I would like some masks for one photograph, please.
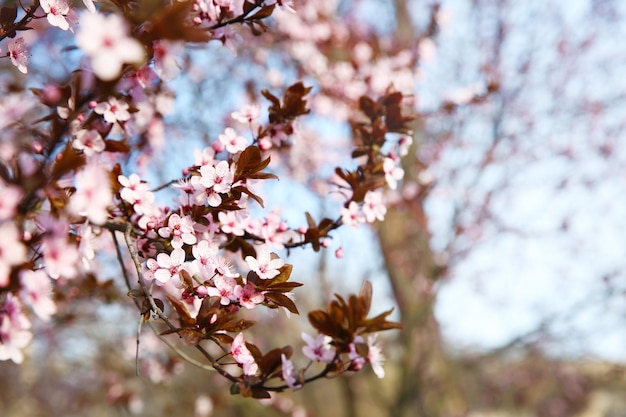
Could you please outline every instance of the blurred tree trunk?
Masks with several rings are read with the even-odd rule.
[[[399,365],[396,383],[389,406],[389,417],[433,417],[460,413],[465,406],[458,404],[459,397],[455,396],[454,379],[446,376],[450,371],[443,348],[439,325],[434,314],[434,306],[436,299],[436,282],[445,274],[445,266],[438,265],[430,245],[431,237],[428,226],[428,219],[424,209],[424,201],[428,191],[424,189],[415,196],[389,208],[384,222],[378,225],[377,233],[393,293],[397,302],[404,329],[398,336],[399,357],[397,361]],[[402,45],[411,46],[417,42],[417,36],[411,21],[408,0],[395,0],[397,27],[396,38]],[[415,154],[420,141],[416,140],[404,164],[406,182],[418,182],[417,178],[422,168]],[[419,134],[420,127],[415,125],[415,131]],[[454,403],[460,405],[460,409],[455,409]]]

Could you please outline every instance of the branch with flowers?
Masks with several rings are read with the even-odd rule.
[[[250,142],[230,126],[210,146],[196,153],[194,162],[183,173],[183,177],[154,188],[136,173],[123,173],[121,162],[131,155],[147,155],[163,133],[163,120],[173,93],[166,86],[172,70],[167,53],[173,41],[198,42],[218,40],[227,45],[234,38],[226,28],[243,24],[255,33],[269,29],[261,21],[270,17],[277,7],[289,8],[288,2],[245,1],[239,10],[232,1],[208,2],[174,2],[156,10],[133,9],[131,2],[115,2],[116,13],[103,13],[87,0],[79,21],[66,0],[43,0],[27,9],[3,8],[0,14],[1,37],[8,37],[8,56],[21,73],[28,73],[28,49],[19,33],[45,14],[48,24],[61,30],[76,31],[75,42],[84,55],[83,67],[75,70],[67,81],[3,99],[16,101],[10,118],[0,120],[7,137],[13,138],[0,161],[0,236],[0,360],[23,361],[23,350],[33,338],[28,309],[45,322],[52,319],[57,309],[52,297],[53,288],[84,277],[96,260],[97,242],[110,233],[126,287],[141,316],[181,357],[207,368],[166,338],[173,334],[197,349],[210,367],[233,383],[231,392],[258,398],[324,378],[359,370],[368,362],[381,378],[383,357],[375,333],[401,326],[386,319],[392,310],[368,319],[372,296],[371,284],[365,283],[358,296],[338,297],[324,310],[311,311],[307,317],[319,336],[304,335],[303,353],[311,363],[298,370],[292,361],[293,348],[287,345],[264,353],[243,334],[256,323],[242,317],[242,311],[266,307],[299,314],[292,292],[303,284],[290,280],[292,269],[275,251],[310,245],[315,251],[327,246],[333,229],[384,219],[383,187],[395,188],[402,175],[398,157],[406,152],[409,117],[405,114],[403,93],[391,90],[377,100],[363,96],[357,104],[362,116],[352,124],[356,145],[352,155],[358,163],[355,169],[336,168],[335,187],[346,199],[336,218],[317,221],[306,212],[307,226],[292,228],[274,212],[257,219],[252,206],[265,204],[254,186],[263,181],[278,179],[270,168],[270,153],[288,149],[296,120],[308,113],[307,96],[312,89],[299,82],[286,89],[280,98],[267,90],[261,93],[269,102],[267,123],[258,125]],[[166,188],[179,191],[178,205],[159,206],[155,193]],[[247,107],[232,118],[250,123],[260,116],[259,108]],[[323,364],[314,374],[309,373],[313,362]],[[404,138],[390,145],[389,134]]]

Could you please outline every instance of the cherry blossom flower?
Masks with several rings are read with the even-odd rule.
[[[105,223],[108,217],[108,208],[112,203],[113,197],[109,182],[107,171],[101,165],[94,163],[88,164],[76,174],[76,193],[72,195],[69,205],[70,212],[82,216],[86,216],[92,223],[100,225]]]
[[[361,211],[360,206],[355,201],[351,201],[347,208],[344,207],[340,209],[341,219],[342,223],[349,226],[356,227],[360,223],[365,222],[365,217]]]
[[[55,279],[62,277],[70,279],[75,277],[78,273],[77,266],[80,260],[79,252],[75,246],[68,243],[66,238],[52,236],[44,240],[42,252],[44,265],[49,276]]]
[[[387,183],[389,187],[393,190],[397,189],[397,182],[403,178],[404,174],[404,170],[398,166],[396,162],[391,158],[385,158],[383,164],[383,169],[385,174],[385,178]]]
[[[222,232],[232,234],[236,236],[243,236],[245,232],[244,228],[244,224],[239,217],[239,213],[232,211],[225,212],[219,212],[218,217],[221,227]]]
[[[220,297],[220,305],[229,305],[231,301],[235,301],[239,298],[237,294],[241,291],[241,287],[239,286],[234,278],[217,275],[213,280],[214,287],[207,287],[207,294],[210,296]]]
[[[197,240],[194,231],[193,222],[189,216],[181,217],[175,213],[169,217],[167,226],[159,229],[158,234],[164,238],[170,238],[172,235],[171,245],[175,248],[182,248],[183,244],[191,245],[195,244]]]
[[[87,156],[93,156],[94,154],[102,152],[105,148],[105,143],[102,138],[102,137],[98,131],[92,129],[90,130],[83,130],[78,131],[75,138],[72,143],[73,148],[77,150],[82,151]]]
[[[206,147],[201,151],[197,149],[194,150],[194,165],[199,166],[214,165],[215,161],[215,150],[210,147]]]
[[[224,146],[227,152],[234,154],[242,151],[246,148],[247,144],[247,140],[243,137],[237,134],[233,128],[229,127],[225,129],[223,134],[219,135],[219,140]]]
[[[329,336],[321,334],[315,338],[304,332],[300,335],[307,345],[302,348],[303,354],[313,361],[319,362],[330,363],[334,360],[336,354],[334,347],[329,343],[333,340]]]
[[[208,188],[201,184],[201,177],[197,176],[192,176],[190,180],[190,184],[194,190],[193,198],[194,204],[198,205],[202,205],[208,203],[212,207],[216,207],[220,205],[222,201],[221,197],[212,187]]]
[[[376,342],[377,334],[368,337],[368,351],[367,360],[371,365],[373,370],[377,377],[382,379],[384,377],[385,373],[383,366],[385,359],[380,346]]]
[[[234,278],[240,276],[232,271],[232,266],[226,258],[222,256],[217,256],[215,260],[216,261],[215,268],[215,272],[221,276],[225,277]]]
[[[15,215],[17,208],[21,201],[23,196],[23,193],[21,189],[14,186],[10,186],[0,183],[0,194],[2,197],[0,200],[0,221],[10,219]]]
[[[124,63],[139,64],[145,60],[145,51],[140,42],[133,38],[128,36],[128,29],[123,18],[116,14],[105,15],[96,13],[82,13],[80,17],[80,28],[76,36],[77,45],[91,58],[91,64],[96,76],[105,81],[109,81],[118,77]]]
[[[242,306],[248,309],[252,309],[265,300],[265,296],[261,293],[257,292],[255,287],[252,284],[248,283],[238,292],[238,300]]]
[[[260,115],[260,106],[257,104],[246,104],[241,110],[237,111],[231,113],[231,117],[236,120],[242,123],[252,123],[253,120],[257,119]]]
[[[9,283],[11,267],[18,265],[25,261],[27,253],[26,248],[20,240],[21,235],[16,225],[11,222],[0,224],[0,236],[2,237],[0,240],[0,288],[6,287]]]
[[[24,37],[16,37],[18,38],[8,40],[8,49],[10,58],[13,65],[18,68],[18,70],[24,74],[27,74],[27,66],[30,55],[29,51],[25,44]]]
[[[158,217],[160,212],[153,204],[155,196],[150,190],[150,187],[148,183],[142,181],[138,175],[133,173],[128,178],[122,175],[118,175],[118,181],[123,187],[120,192],[120,196],[123,200],[132,204],[134,209],[137,214],[146,214],[153,213]]]
[[[398,142],[398,152],[401,157],[403,157],[407,155],[410,147],[411,146],[413,142],[413,138],[412,137],[408,135],[403,135]]]
[[[70,11],[69,4],[67,0],[40,0],[40,5],[44,11],[47,15],[47,19],[50,25],[58,27],[63,30],[69,30],[69,23],[66,18],[66,16]]]
[[[24,357],[22,351],[30,342],[32,338],[32,334],[29,330],[31,325],[27,317],[23,314],[21,304],[18,298],[9,292],[5,298],[3,304],[0,309],[0,360],[11,360],[17,364],[22,363]]]
[[[201,176],[200,183],[207,188],[213,188],[214,191],[218,193],[227,193],[230,191],[234,178],[234,168],[230,167],[227,161],[220,161],[217,165],[213,166],[214,165],[202,166],[200,169]]]
[[[83,0],[83,2],[85,6],[89,12],[94,13],[96,12],[96,9],[94,4],[94,0]]]
[[[354,343],[350,343],[348,356],[351,362],[348,369],[354,371],[360,371],[366,362],[366,359],[359,354],[356,349],[356,343],[362,343],[362,338],[358,335]]]
[[[244,375],[254,375],[258,370],[258,366],[255,361],[254,358],[247,347],[242,333],[239,333],[235,338],[232,343],[231,348],[231,354],[236,362],[243,366]]]
[[[154,65],[156,72],[163,80],[169,81],[177,77],[180,71],[180,64],[178,58],[178,56],[182,51],[184,44],[181,42],[175,42],[164,40],[156,41],[152,44],[154,59]]]
[[[147,260],[148,271],[144,271],[144,279],[152,279],[156,280],[157,285],[162,285],[168,282],[174,278],[178,281],[173,283],[176,285],[180,284],[178,276],[180,270],[185,261],[185,250],[178,248],[172,251],[169,255],[165,253],[158,253],[156,260],[152,258]]]
[[[110,97],[107,102],[102,102],[98,103],[94,110],[98,114],[102,115],[104,119],[107,123],[114,123],[118,121],[121,122],[129,120],[131,116],[128,110],[130,105],[124,101],[119,100],[114,97]]]
[[[364,197],[363,212],[366,218],[367,222],[372,223],[377,219],[381,221],[384,219],[387,209],[383,201],[383,197],[382,192],[378,190],[379,191],[368,191]]]
[[[292,361],[287,358],[284,353],[281,356],[281,364],[282,362],[281,372],[282,378],[289,387],[293,389],[300,388],[302,384],[298,384],[296,379],[294,366]]]
[[[219,248],[215,245],[212,245],[208,240],[202,240],[192,247],[192,254],[195,258],[191,265],[194,271],[198,273],[206,279],[209,279],[215,271],[216,257]]]
[[[273,259],[271,254],[265,247],[261,247],[257,252],[257,257],[248,256],[244,259],[252,271],[253,271],[262,279],[272,279],[280,273],[279,269],[284,266],[284,262],[282,259],[278,258]]]
[[[52,286],[50,281],[50,277],[46,274],[44,270],[25,270],[20,273],[20,284],[21,282],[20,296],[23,301],[32,308],[35,314],[41,319],[45,321],[49,321],[52,315],[56,313],[56,305],[52,299]]]

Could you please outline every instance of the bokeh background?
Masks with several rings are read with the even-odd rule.
[[[178,177],[196,149],[207,145],[231,122],[228,115],[245,103],[258,101],[261,88],[279,89],[301,79],[313,86],[312,113],[301,125],[291,155],[273,155],[283,180],[263,190],[269,209],[278,209],[292,226],[304,222],[304,210],[318,217],[335,213],[339,206],[326,185],[335,164],[350,163],[350,85],[360,80],[372,89],[389,83],[414,96],[416,118],[412,148],[402,161],[406,176],[400,188],[391,194],[386,220],[372,228],[339,230],[332,246],[318,254],[301,250],[290,254],[295,276],[307,286],[295,294],[305,311],[325,304],[334,293],[355,292],[366,278],[374,282],[376,313],[395,305],[394,317],[405,329],[384,334],[387,376],[380,381],[371,371],[307,386],[303,390],[260,401],[230,397],[227,385],[213,374],[190,366],[166,350],[147,328],[141,333],[140,376],[135,375],[135,350],[138,317],[122,285],[114,259],[103,253],[100,262],[109,280],[82,279],[73,292],[56,294],[67,302],[52,324],[40,325],[24,364],[0,363],[0,415],[5,416],[294,416],[485,417],[489,416],[618,417],[626,415],[624,364],[626,360],[625,306],[626,158],[625,132],[626,112],[626,3],[615,0],[534,1],[486,0],[433,2],[417,0],[295,0],[296,15],[278,14],[268,21],[269,32],[255,39],[244,29],[230,50],[218,44],[180,48],[173,111],[167,119],[167,141],[143,171],[156,183]],[[64,33],[39,31],[33,55],[30,83],[60,82],[77,57]],[[305,318],[278,315],[264,317],[255,334],[260,345],[296,344],[301,331],[310,331]],[[0,77],[5,92],[25,83],[5,59]],[[355,51],[368,49],[372,49],[364,63],[356,64]],[[345,257],[337,260],[333,252],[342,246]]]

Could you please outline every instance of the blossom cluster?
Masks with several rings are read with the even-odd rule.
[[[237,386],[240,393],[258,398],[332,374],[359,370],[368,362],[381,378],[383,357],[374,335],[365,340],[364,335],[399,327],[381,315],[367,320],[372,286],[364,286],[356,309],[339,299],[333,318],[321,310],[308,315],[319,336],[304,335],[303,356],[325,365],[317,375],[305,377],[292,363],[292,348],[288,346],[263,353],[242,333],[255,323],[240,317],[240,309],[252,310],[260,306],[298,314],[292,291],[302,284],[290,280],[292,268],[277,252],[301,246],[326,247],[333,231],[341,226],[383,220],[386,210],[382,188],[395,189],[403,174],[398,157],[406,149],[406,139],[395,150],[383,152],[387,132],[406,134],[408,119],[401,112],[402,95],[388,88],[378,101],[363,97],[359,105],[367,120],[359,122],[357,158],[367,156],[352,170],[337,168],[336,186],[347,199],[335,218],[317,221],[307,212],[307,226],[291,227],[275,209],[262,215],[253,207],[264,203],[255,187],[260,182],[277,178],[269,169],[271,158],[290,146],[296,120],[308,113],[307,98],[311,88],[296,82],[279,97],[265,90],[261,94],[270,102],[267,121],[260,122],[262,111],[258,104],[248,104],[231,114],[233,120],[250,128],[251,137],[228,125],[208,147],[194,152],[194,159],[179,178],[155,189],[137,173],[124,172],[122,164],[134,155],[141,169],[165,139],[164,117],[172,111],[174,94],[166,82],[178,76],[182,64],[177,55],[186,42],[217,40],[229,46],[234,25],[244,23],[254,32],[268,28],[261,22],[277,9],[292,11],[290,1],[194,1],[192,5],[174,2],[139,25],[122,8],[118,14],[100,12],[91,0],[83,0],[87,10],[78,16],[67,0],[44,0],[23,11],[22,19],[0,24],[14,29],[7,43],[9,58],[21,73],[28,73],[28,44],[19,34],[42,11],[49,25],[73,33],[84,60],[65,83],[53,83],[33,91],[35,99],[24,92],[7,94],[0,99],[0,126],[13,141],[0,142],[0,265],[0,359],[22,363],[26,346],[34,337],[28,311],[44,322],[52,320],[57,310],[52,291],[80,283],[87,275],[98,277],[97,256],[107,246],[115,249],[129,295],[135,298],[144,321],[155,320],[163,325],[162,335],[176,333],[201,350],[212,366]],[[159,205],[155,192],[167,187],[178,192],[176,204]],[[218,344],[234,362],[211,356],[205,345]],[[137,284],[131,284],[132,269],[124,262],[124,255],[136,266]],[[241,369],[241,373],[226,370],[232,364]],[[281,380],[285,385],[267,384],[273,379]],[[35,119],[42,127],[28,128]],[[340,334],[333,332],[350,323]]]

